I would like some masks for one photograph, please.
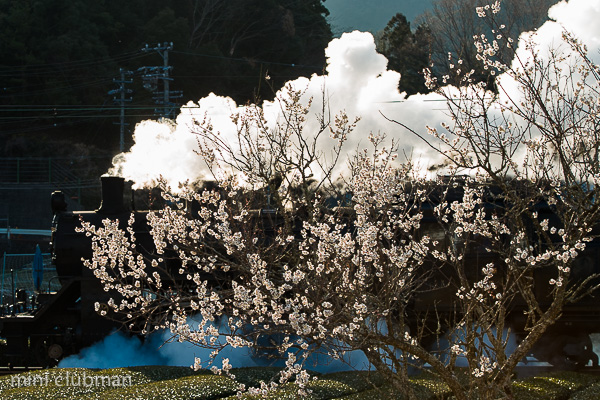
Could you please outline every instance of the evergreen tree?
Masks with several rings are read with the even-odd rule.
[[[399,86],[400,91],[404,91],[409,95],[417,93],[423,93],[427,92],[422,71],[428,66],[430,44],[431,38],[429,30],[425,25],[419,25],[414,33],[411,30],[410,24],[402,13],[398,13],[389,21],[378,42],[378,51],[388,58],[388,68],[396,71],[401,74],[401,78]]]

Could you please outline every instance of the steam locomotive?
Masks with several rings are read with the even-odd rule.
[[[102,201],[98,210],[85,212],[68,212],[63,194],[59,191],[52,194],[51,203],[54,214],[51,245],[53,262],[62,287],[55,293],[39,293],[34,309],[16,315],[0,317],[0,336],[6,340],[3,362],[11,366],[52,366],[66,356],[78,353],[81,349],[101,340],[113,330],[123,326],[120,322],[100,316],[95,309],[95,303],[106,303],[112,295],[104,290],[100,282],[88,268],[83,267],[82,260],[92,258],[90,238],[76,231],[83,220],[98,226],[103,219],[119,220],[124,229],[132,213],[124,200],[124,179],[117,177],[102,177]],[[539,360],[564,367],[575,367],[599,363],[594,351],[590,334],[600,333],[600,305],[595,298],[588,296],[577,303],[566,305],[560,319],[543,337],[533,351],[533,356]],[[427,314],[434,303],[438,312],[443,312],[444,304],[451,306],[456,290],[435,290],[424,293],[416,298],[412,305],[415,316]],[[600,273],[600,244],[594,240],[588,246],[585,252],[577,258],[575,271],[583,276]],[[148,211],[133,211],[134,221],[133,226],[140,248],[153,249],[152,240],[146,220]],[[517,305],[508,316],[507,325],[512,327],[518,340],[526,335],[524,309]],[[483,249],[475,248],[467,254],[467,264],[472,264],[474,269],[493,260],[491,255]],[[543,299],[549,289],[547,283],[551,277],[549,271],[539,270],[534,276],[538,298]],[[425,219],[422,228],[434,239],[438,236],[443,241],[444,232],[436,231],[437,224]],[[257,216],[257,218],[269,218],[271,223],[263,225],[266,230],[272,229],[273,215]]]
[[[120,178],[102,177],[102,202],[98,210],[86,212],[68,212],[63,192],[54,192],[51,197],[51,206],[54,214],[51,241],[52,262],[55,267],[61,286],[60,290],[50,293],[42,291],[38,293],[30,310],[0,318],[0,336],[6,340],[3,361],[10,366],[52,366],[65,356],[78,353],[82,349],[102,339],[119,325],[115,322],[102,317],[93,309],[95,302],[107,302],[111,295],[104,291],[99,281],[89,269],[83,267],[82,258],[91,258],[91,243],[88,237],[75,231],[75,227],[80,227],[82,220],[98,225],[105,218],[117,219],[126,222],[131,212],[124,204],[123,198],[124,188],[124,180]],[[142,237],[150,237],[145,221],[146,213],[138,212],[134,228]]]
[[[114,330],[127,329],[122,320],[103,317],[96,310],[95,303],[105,304],[116,294],[105,291],[99,279],[94,276],[93,271],[83,266],[82,259],[92,259],[91,239],[77,230],[84,221],[100,227],[104,219],[118,220],[120,229],[126,229],[132,213],[135,219],[131,227],[135,233],[137,246],[152,258],[154,246],[147,222],[148,211],[134,211],[133,192],[130,207],[125,200],[125,180],[119,177],[102,176],[101,181],[101,204],[97,210],[69,212],[63,192],[53,192],[51,198],[51,205],[54,216],[52,224],[51,247],[52,261],[61,285],[60,290],[50,293],[41,291],[35,298],[35,303],[19,314],[0,316],[0,337],[6,341],[3,351],[0,346],[0,365],[4,364],[10,367],[45,366],[54,366],[63,358],[73,354],[103,339]],[[272,221],[277,219],[276,214],[267,211],[260,228],[268,232],[273,229]],[[171,278],[177,278],[176,267],[169,265],[167,260],[166,269],[170,270]]]

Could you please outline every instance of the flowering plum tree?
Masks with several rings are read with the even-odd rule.
[[[453,71],[465,85],[457,88],[439,87],[433,77],[428,83],[446,99],[451,120],[443,129],[428,128],[429,137],[398,121],[398,125],[419,136],[446,159],[428,175],[411,162],[398,163],[396,142],[386,145],[386,136],[370,134],[370,150],[359,151],[346,161],[341,148],[357,124],[342,112],[330,119],[324,95],[316,130],[306,131],[309,106],[301,102],[303,93],[288,87],[277,99],[282,118],[270,122],[259,106],[232,117],[239,131],[235,141],[226,141],[207,120],[195,120],[200,153],[214,173],[216,184],[212,189],[188,185],[178,189],[176,197],[164,183],[165,208],[147,215],[155,250],[141,253],[133,229],[120,230],[118,222],[106,220],[101,228],[84,224],[82,229],[93,238],[94,258],[84,261],[108,289],[119,292],[107,305],[98,304],[99,312],[122,312],[132,326],[147,332],[167,327],[181,340],[214,349],[213,356],[226,347],[249,346],[264,355],[274,355],[287,360],[278,380],[248,390],[260,394],[293,378],[302,391],[310,378],[305,370],[310,352],[324,352],[339,359],[349,350],[361,350],[372,365],[411,398],[415,397],[407,383],[409,365],[427,365],[447,383],[457,399],[513,397],[509,381],[516,365],[531,353],[546,361],[571,366],[597,362],[586,337],[556,337],[553,328],[568,304],[585,299],[597,286],[597,275],[587,270],[586,255],[600,216],[596,200],[599,195],[597,70],[578,41],[565,34],[565,46],[542,52],[518,52],[511,67],[494,59],[504,35],[499,25],[496,38],[477,37],[478,56],[488,70],[499,74],[496,93],[469,82],[472,72],[460,70],[460,60]],[[499,2],[476,10],[481,16],[494,18]],[[321,151],[323,140],[335,143],[331,154]],[[342,162],[347,162],[347,172],[339,177],[333,173]],[[227,360],[215,372],[230,373],[231,366]],[[570,343],[580,346],[576,352],[565,350]],[[211,363],[197,358],[196,367]],[[470,379],[461,379],[466,366]]]
[[[473,71],[463,71],[461,62],[451,66],[453,73],[464,85],[457,88],[440,87],[430,73],[428,84],[446,99],[452,123],[444,125],[444,132],[428,127],[429,138],[405,126],[445,157],[444,165],[452,172],[469,175],[460,209],[452,203],[442,203],[437,215],[451,222],[446,228],[448,235],[459,239],[463,248],[474,245],[483,251],[495,255],[481,271],[482,280],[467,279],[468,256],[479,252],[467,251],[450,263],[462,282],[457,294],[461,315],[458,327],[460,340],[451,348],[455,354],[466,355],[471,372],[493,386],[502,387],[509,396],[508,381],[514,368],[529,352],[542,360],[566,367],[598,363],[587,332],[566,332],[554,325],[562,314],[568,314],[567,304],[592,301],[590,295],[598,287],[598,275],[593,263],[598,222],[598,129],[598,68],[587,56],[587,48],[567,32],[563,33],[562,43],[554,43],[552,48],[539,48],[535,35],[523,36],[510,66],[500,63],[496,57],[502,46],[513,50],[513,41],[503,33],[504,25],[495,22],[499,9],[499,1],[477,9],[478,16],[489,19],[495,36],[489,40],[485,35],[475,37],[478,58],[491,75],[499,75],[496,81],[497,93],[487,91],[483,84],[472,85],[471,78]],[[510,354],[505,354],[507,339],[501,330],[507,327],[507,320],[522,331]],[[467,193],[473,192],[471,207],[465,204]],[[487,187],[484,206],[479,185]],[[567,351],[568,345],[577,345],[577,351]],[[452,210],[446,219],[441,210]],[[440,257],[446,262],[446,253]]]

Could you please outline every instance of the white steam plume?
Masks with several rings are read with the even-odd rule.
[[[157,332],[147,337],[143,343],[136,336],[128,336],[120,332],[113,332],[101,341],[83,349],[79,354],[70,356],[60,361],[58,368],[98,368],[103,369],[150,365],[181,366],[189,367],[194,365],[195,357],[200,358],[203,362],[202,367],[209,369],[213,365],[220,367],[226,357],[235,368],[248,367],[261,367],[268,366],[285,367],[285,360],[258,356],[247,347],[237,348],[228,347],[220,352],[211,364],[206,363],[210,357],[211,350],[186,342],[173,341],[170,332]],[[367,370],[372,368],[364,354],[358,350],[345,353],[342,361],[320,353],[311,354],[306,361],[305,368],[321,373],[329,373],[354,370]],[[223,337],[219,337],[219,341],[224,341]]]
[[[400,143],[400,151],[408,155],[423,169],[439,162],[440,156],[412,134],[385,119],[381,114],[401,122],[419,132],[425,132],[425,126],[439,128],[441,122],[447,120],[444,101],[436,94],[407,96],[397,90],[400,75],[393,71],[388,71],[385,57],[377,53],[372,35],[355,31],[332,41],[326,49],[328,63],[326,76],[313,75],[310,79],[300,78],[288,83],[294,88],[307,91],[302,99],[306,102],[310,96],[315,99],[310,115],[315,116],[321,107],[319,103],[324,91],[333,114],[344,109],[350,118],[361,117],[361,121],[343,149],[348,155],[358,148],[368,148],[367,138],[370,132],[386,134]],[[194,152],[197,148],[196,136],[193,132],[193,119],[209,118],[216,131],[226,140],[235,143],[236,127],[230,118],[232,112],[243,112],[244,107],[238,106],[231,99],[212,94],[195,103],[191,102],[184,106],[174,124],[144,121],[135,128],[134,143],[130,151],[116,156],[111,174],[120,175],[135,182],[137,187],[149,184],[162,175],[174,189],[182,182],[210,178],[209,172],[201,157]],[[600,0],[573,0],[560,2],[549,10],[549,14],[553,21],[548,21],[534,33],[523,34],[522,38],[532,37],[541,51],[557,45],[565,45],[561,39],[562,30],[566,29],[576,35],[589,49],[589,56],[596,61],[600,58],[598,50],[600,46],[600,26],[594,22],[600,18]],[[263,107],[267,120],[273,123],[279,117],[279,106],[266,101]],[[305,131],[309,134],[317,129],[317,118],[309,119]],[[333,146],[334,141],[324,141],[320,146],[325,152]],[[521,39],[518,53],[522,57],[527,57]],[[519,98],[519,92],[516,86],[510,95]],[[278,95],[285,96],[285,90],[279,90]],[[503,82],[509,88],[509,83],[505,77]]]
[[[406,125],[420,128],[429,125],[437,126],[444,115],[440,110],[442,106],[437,95],[416,95],[408,98],[398,91],[399,73],[387,70],[387,59],[376,52],[374,40],[371,34],[355,31],[333,40],[326,49],[328,63],[326,76],[313,75],[310,79],[300,78],[287,83],[295,90],[305,90],[302,101],[307,103],[310,97],[314,99],[305,130],[307,134],[317,131],[318,125],[315,115],[321,112],[323,92],[333,115],[343,109],[351,119],[358,117],[362,118],[354,133],[345,145],[344,150],[349,153],[359,148],[368,147],[369,132],[386,134],[401,141],[403,151],[417,159],[423,155],[422,144],[419,139],[386,120],[381,114],[402,120]],[[114,167],[110,172],[135,182],[138,187],[153,182],[161,175],[176,189],[178,183],[190,180],[209,178],[209,173],[202,159],[193,151],[198,149],[194,127],[194,119],[202,120],[206,116],[223,139],[232,143],[236,140],[236,127],[230,117],[233,112],[243,112],[245,107],[237,106],[232,99],[211,94],[195,103],[191,102],[184,106],[174,124],[146,121],[139,123],[134,132],[134,144],[129,152],[118,155],[114,161]],[[264,102],[263,107],[267,121],[273,123],[281,116],[278,103]],[[326,154],[337,141],[324,140],[320,147]],[[283,89],[276,94],[285,97],[287,92]]]

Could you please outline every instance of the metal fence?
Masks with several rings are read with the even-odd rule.
[[[35,290],[33,274],[33,262],[34,254],[9,254],[5,253],[3,257],[2,269],[0,277],[0,306],[10,305],[13,304],[15,293],[19,290],[24,290],[28,299],[35,294]],[[42,253],[43,259],[43,277],[39,292],[45,293],[58,291],[60,288],[60,284],[56,270],[51,264],[51,257],[50,253]]]

